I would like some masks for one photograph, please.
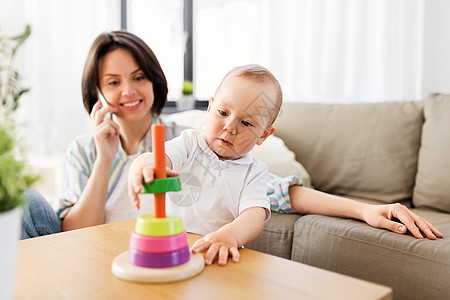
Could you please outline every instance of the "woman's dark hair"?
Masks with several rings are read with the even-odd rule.
[[[90,113],[94,105],[98,100],[97,86],[99,86],[98,79],[98,74],[99,60],[108,53],[116,49],[121,48],[129,51],[132,55],[146,76],[153,84],[154,96],[154,101],[151,111],[159,116],[167,100],[167,95],[168,91],[167,82],[163,71],[155,55],[148,45],[141,39],[132,33],[125,31],[113,31],[103,33],[98,36],[93,43],[89,52],[85,65],[82,78],[82,92],[83,102],[86,110]]]

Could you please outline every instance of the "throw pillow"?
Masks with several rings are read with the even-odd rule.
[[[393,102],[342,104],[329,104],[283,103],[280,115],[275,123],[277,136],[282,138],[311,176],[314,187],[319,190],[329,193],[375,200],[386,203],[411,200],[416,173],[418,152],[420,146],[421,130],[423,122],[423,101],[406,101],[404,102]]]
[[[418,207],[442,211],[450,213],[450,95],[434,94],[425,99],[424,114],[425,121],[423,127],[421,144],[418,163],[418,169],[413,197],[413,206]]]

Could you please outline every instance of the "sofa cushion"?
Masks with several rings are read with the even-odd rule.
[[[402,235],[388,231],[371,227],[360,221],[315,215],[308,215],[300,218],[295,225],[292,254],[292,260],[358,278],[392,287],[394,292],[394,299],[447,299],[450,291],[450,240],[446,238],[434,240],[414,238],[411,234]],[[446,236],[450,236],[450,220],[447,214],[434,212],[424,213],[415,209],[415,213],[427,218]]]
[[[387,203],[391,203],[411,198],[416,174],[418,150],[420,145],[421,131],[423,123],[423,102],[411,101],[407,102],[391,102],[360,104],[320,104],[284,103],[280,115],[275,124],[277,129],[275,133],[285,141],[287,146],[296,154],[296,158],[306,169],[311,176],[313,186],[318,189],[330,193],[372,199]]]
[[[289,259],[291,258],[291,253],[294,231],[294,223],[302,216],[298,214],[283,214],[272,212],[271,218],[266,222],[263,231],[256,239],[245,245],[246,248],[270,254]]]
[[[306,187],[311,187],[311,178],[307,171],[300,163],[296,161],[294,153],[286,147],[285,143],[279,138],[275,136],[270,136],[261,146],[255,146],[250,153],[256,157],[267,165],[270,172],[283,177],[294,175],[298,176]],[[172,114],[164,118],[166,122],[174,122],[180,125],[186,126],[199,129],[204,129],[206,117],[206,111],[193,110]]]
[[[450,212],[450,95],[435,94],[430,96],[425,100],[424,109],[424,115],[425,121],[422,133],[422,142],[419,153],[418,169],[414,191],[413,200],[413,206],[437,210],[446,212]]]
[[[284,177],[292,175],[297,175],[306,187],[312,187],[311,182],[311,177],[304,167],[296,160],[295,153],[288,149],[283,140],[273,135],[268,137],[266,141],[262,145],[254,147],[250,153],[266,164],[271,173]]]

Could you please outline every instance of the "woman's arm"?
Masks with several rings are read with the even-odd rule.
[[[103,224],[104,222],[105,203],[107,195],[109,177],[112,163],[104,162],[96,160],[94,164],[93,171],[84,189],[80,198],[67,214],[62,223],[62,227],[63,231],[71,230],[81,228]]]
[[[110,173],[117,152],[119,140],[119,126],[110,119],[104,120],[104,115],[115,109],[109,106],[103,110],[99,100],[94,106],[91,113],[91,117],[94,121],[96,125],[94,136],[95,147],[97,156],[92,168],[92,172],[89,177],[80,197],[67,214],[62,223],[62,227],[63,231],[87,227],[102,224],[104,223],[105,204],[107,196]],[[83,159],[81,163],[88,163]]]
[[[401,204],[373,205],[325,193],[301,186],[291,186],[289,189],[289,195],[292,207],[300,214],[319,214],[338,217],[352,218],[364,221],[374,227],[387,229],[402,234],[406,233],[407,229],[417,238],[423,238],[421,231],[430,239],[435,239],[443,236],[434,226],[425,219],[417,215]],[[402,223],[392,221],[392,218],[396,218]]]

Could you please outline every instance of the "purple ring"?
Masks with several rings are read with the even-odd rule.
[[[132,264],[138,266],[150,268],[164,268],[173,267],[188,262],[190,258],[190,251],[188,246],[176,251],[164,253],[145,253],[129,247],[128,256],[128,261]]]

